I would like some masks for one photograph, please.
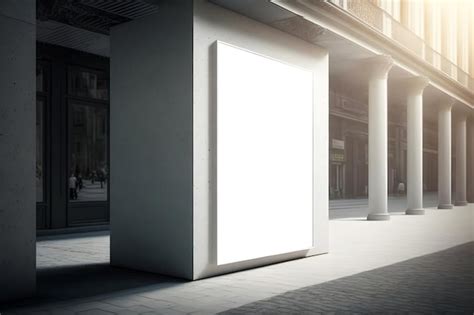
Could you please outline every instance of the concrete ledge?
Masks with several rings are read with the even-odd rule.
[[[425,214],[425,210],[423,209],[407,209],[405,213],[405,214],[410,215],[423,215]]]
[[[373,213],[375,214],[370,214],[367,216],[367,220],[370,221],[385,221],[390,220],[390,214],[386,213]]]
[[[438,207],[438,209],[453,209],[454,206],[451,204],[439,204]]]

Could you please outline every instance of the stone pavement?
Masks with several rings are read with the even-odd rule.
[[[58,235],[47,237],[42,237],[38,238],[37,247],[37,269],[41,270],[50,268],[76,266],[101,263],[108,264],[110,260],[109,254],[110,242],[109,231],[99,232],[72,234]]]
[[[270,298],[252,303],[220,314],[292,314],[340,312],[355,313],[407,313],[411,312],[436,314],[457,313],[473,314],[474,310],[474,241],[443,251],[384,267],[325,283],[287,292]]]
[[[103,182],[101,188],[101,184],[99,181],[95,181],[93,184],[91,180],[83,180],[83,188],[77,191],[77,200],[68,200],[71,202],[97,201],[107,201],[107,181]]]
[[[451,292],[445,293],[450,300],[440,299],[437,287],[441,288],[446,276],[461,281],[451,280],[456,288],[463,288],[464,284],[458,276],[464,265],[451,264],[445,253],[440,259],[430,258],[439,269],[415,268],[414,272],[403,261],[439,252],[459,245],[474,241],[474,206],[470,205],[449,210],[428,209],[425,216],[410,216],[394,214],[390,221],[379,222],[367,221],[361,218],[332,220],[329,225],[330,253],[281,263],[192,282],[140,272],[111,267],[108,263],[108,236],[100,233],[87,234],[83,237],[65,237],[45,239],[38,242],[38,292],[36,297],[14,304],[0,306],[0,313],[6,314],[212,314],[237,309],[248,304],[278,296],[287,292],[293,292],[328,285],[322,291],[332,289],[332,295],[321,296],[321,310],[333,295],[335,300],[343,298],[373,302],[375,308],[377,296],[381,302],[385,294],[406,297],[406,291],[415,284],[425,287],[432,287],[435,294],[430,299],[446,303],[452,308]],[[381,268],[391,266],[397,270],[380,273]],[[405,284],[404,275],[417,280]],[[349,304],[340,304],[341,310],[348,309]],[[383,286],[384,281],[392,281],[390,286]],[[415,309],[416,304],[404,305]],[[296,297],[292,297],[294,304],[298,304]],[[306,294],[302,294],[301,299],[307,298]],[[377,295],[376,287],[382,291]],[[63,266],[51,268],[54,264]],[[348,288],[341,289],[341,283]],[[413,264],[418,267],[422,262]],[[434,280],[439,276],[439,283]]]

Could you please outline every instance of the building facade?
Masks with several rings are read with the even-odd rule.
[[[202,0],[156,1],[152,0],[102,1],[6,1],[0,4],[1,107],[0,124],[2,186],[0,192],[0,251],[12,254],[0,257],[0,301],[31,295],[35,287],[35,237],[37,228],[42,233],[111,225],[111,265],[180,277],[191,280],[330,251],[328,239],[329,199],[369,198],[368,220],[389,220],[387,201],[389,194],[407,195],[406,215],[424,214],[423,192],[437,193],[440,210],[474,203],[474,6],[473,1],[373,0],[274,0],[264,1]],[[14,39],[7,30],[15,30]]]
[[[354,16],[410,51],[468,89],[472,91],[472,57],[472,28],[472,6],[469,2],[457,1],[451,3],[443,1],[332,1],[333,4]],[[330,199],[367,197],[368,182],[367,177],[368,152],[359,149],[367,146],[367,104],[351,97],[346,89],[333,85],[333,99],[330,103],[330,138],[339,143],[339,147],[331,147],[330,188]],[[405,104],[395,102],[391,103],[389,98],[388,161],[388,186],[389,194],[399,195],[398,188],[401,182],[406,188],[407,117]],[[423,192],[437,192],[437,123],[431,119],[425,119],[423,129]],[[342,141],[349,142],[347,150],[341,149]],[[359,156],[360,152],[364,152],[364,156]]]

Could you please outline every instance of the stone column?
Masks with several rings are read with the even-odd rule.
[[[467,171],[466,166],[466,115],[463,113],[457,117],[455,125],[455,138],[456,136],[455,145],[456,150],[455,187],[455,206],[467,206],[466,189],[466,175]]]
[[[378,56],[370,59],[368,64],[369,78],[369,98],[368,96],[369,118],[369,144],[368,148],[369,154],[369,211],[368,220],[390,220],[387,204],[388,192],[387,186],[388,176],[387,172],[388,156],[387,143],[388,145],[387,116],[387,81],[388,73],[393,64],[392,58],[388,56]]]
[[[439,106],[438,113],[438,209],[452,209],[453,207],[451,199],[451,111],[453,103],[454,102],[450,101],[445,104]]]
[[[474,117],[472,114],[469,120],[468,118],[467,125],[467,135],[466,139],[467,143],[467,184],[467,201],[470,203],[474,203]]]
[[[421,77],[416,77],[408,79],[407,112],[407,206],[406,214],[415,215],[419,215],[424,214],[423,203],[423,90],[428,84],[428,79]]]

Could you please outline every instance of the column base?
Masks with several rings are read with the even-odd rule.
[[[405,213],[408,215],[423,215],[425,214],[425,210],[420,208],[418,209],[407,209]]]
[[[439,204],[438,207],[438,209],[453,209],[453,205],[451,204]]]
[[[367,220],[373,221],[377,221],[390,220],[390,214],[386,213],[372,213],[367,216]]]
[[[455,206],[467,206],[468,204],[468,202],[466,201],[455,201]]]

